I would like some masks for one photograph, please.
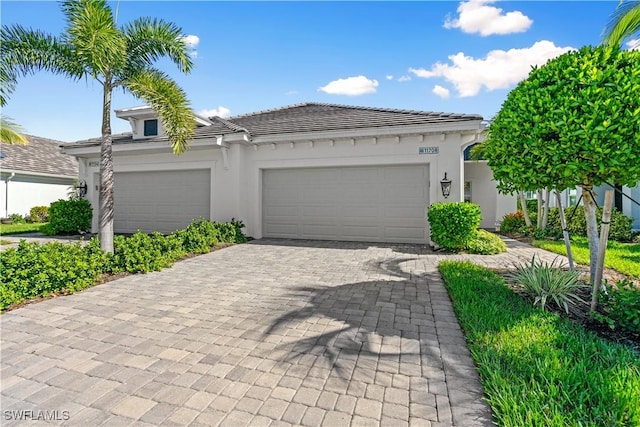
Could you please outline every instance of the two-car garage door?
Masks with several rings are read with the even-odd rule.
[[[263,233],[265,237],[276,237],[306,239],[422,243],[426,243],[426,209],[428,205],[428,165],[404,165],[398,166],[344,167],[263,170]]]
[[[195,170],[132,172],[120,172],[115,174],[114,199],[114,231],[118,233],[133,233],[139,229],[145,232],[158,231],[164,233],[169,233],[185,227],[194,219],[201,217],[209,219],[210,215],[210,202],[211,190],[209,169]]]

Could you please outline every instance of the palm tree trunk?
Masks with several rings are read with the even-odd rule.
[[[102,137],[100,159],[100,181],[99,204],[99,237],[102,250],[108,253],[113,253],[114,249],[113,241],[114,233],[113,229],[114,209],[114,190],[113,186],[114,182],[112,148],[112,134],[110,121],[111,101],[112,89],[108,82],[108,77],[104,85],[103,104],[102,131]]]
[[[592,186],[588,184],[581,185],[583,197],[583,205],[586,221],[587,234],[589,246],[590,258],[590,281],[592,285],[595,278],[599,245],[599,240],[596,216],[596,203],[592,194]]]

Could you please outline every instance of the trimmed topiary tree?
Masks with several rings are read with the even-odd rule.
[[[590,251],[591,277],[595,277],[595,271],[599,243],[596,218],[596,206],[591,190],[605,182],[633,186],[640,180],[640,69],[640,51],[621,51],[616,47],[584,47],[584,48],[561,55],[539,68],[534,67],[528,78],[511,91],[489,128],[484,155],[502,192],[511,193],[521,190],[534,191],[540,188],[552,188],[559,191],[580,186],[584,195],[584,212]]]

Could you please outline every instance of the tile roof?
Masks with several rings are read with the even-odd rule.
[[[60,147],[63,143],[59,141],[29,135],[25,135],[29,142],[27,145],[11,145],[3,143],[0,144],[0,169],[7,170],[20,171],[74,177],[78,177],[78,163],[76,157],[62,153]]]
[[[225,119],[215,116],[209,118],[213,125],[197,128],[194,139],[205,138],[223,134],[244,133],[250,136],[346,130],[381,127],[452,123],[468,121],[482,121],[483,117],[476,114],[467,114],[421,111],[383,108],[353,106],[323,103],[308,102],[236,116]],[[130,133],[112,136],[114,143],[124,143],[133,141]],[[74,146],[99,144],[99,138],[75,142]],[[166,137],[148,138],[147,141],[160,140],[166,140]]]
[[[252,136],[337,130],[349,130],[361,128],[448,123],[466,121],[483,120],[481,115],[420,111],[370,107],[364,107],[310,102],[230,117],[225,120],[226,124],[217,121],[214,125],[198,129],[198,133],[214,134],[227,133],[231,130],[235,130],[229,124],[246,129]],[[220,118],[213,117],[209,119],[213,121]]]

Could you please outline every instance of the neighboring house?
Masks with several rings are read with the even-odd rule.
[[[624,186],[619,186],[613,187],[607,184],[602,185],[594,188],[596,203],[600,206],[604,206],[604,195],[607,190],[614,190],[614,199],[613,206],[619,211],[633,219],[632,229],[636,230],[640,230],[640,183],[632,187]],[[579,202],[582,191],[579,187],[561,192],[563,206],[574,206]],[[550,206],[556,206],[555,199],[552,199]],[[535,194],[531,194],[531,198],[535,198]]]
[[[384,242],[427,243],[429,234],[426,213],[429,205],[436,202],[469,200],[481,206],[483,216],[482,227],[491,228],[507,213],[516,210],[515,197],[498,195],[491,173],[485,162],[466,162],[463,151],[481,138],[485,127],[482,116],[314,103],[305,103],[225,119],[217,117],[198,117],[198,128],[187,152],[179,157],[174,155],[155,113],[148,106],[116,110],[116,116],[132,123],[132,133],[113,136],[113,153],[115,177],[115,232],[128,233],[138,230],[169,232],[184,227],[195,217],[223,221],[238,218],[247,225],[246,233],[256,238],[267,237]],[[98,201],[100,139],[96,138],[65,145],[63,150],[80,160],[80,177],[88,183],[87,197],[97,213]],[[445,199],[440,185],[446,175],[451,182],[450,196]],[[93,221],[93,232],[98,230],[98,214]]]
[[[47,206],[58,199],[67,199],[69,190],[78,179],[78,162],[75,157],[61,152],[60,147],[62,142],[30,135],[25,135],[30,142],[26,145],[12,145],[0,143],[0,198],[3,208],[0,216],[5,217],[12,214],[28,215],[31,208],[35,206]]]

